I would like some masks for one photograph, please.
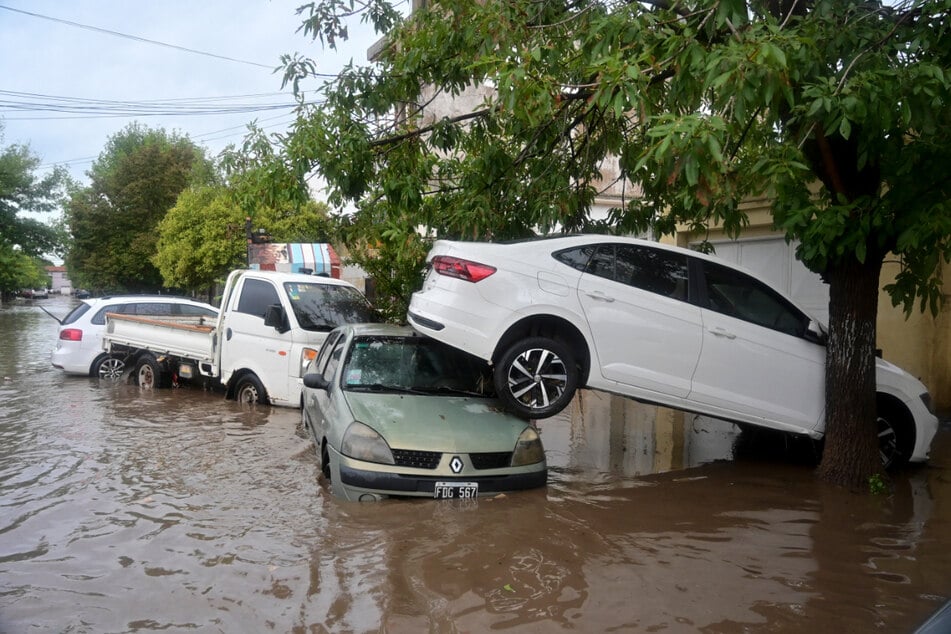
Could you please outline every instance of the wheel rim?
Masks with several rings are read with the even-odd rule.
[[[525,406],[532,409],[543,409],[560,399],[566,388],[568,377],[564,361],[550,350],[542,348],[531,348],[519,354],[509,367],[507,375],[509,391],[514,398]]]
[[[151,366],[147,364],[143,364],[139,369],[137,375],[139,387],[151,389],[154,388],[155,380],[154,372]]]
[[[110,357],[101,362],[98,369],[98,375],[100,379],[115,380],[121,378],[125,368],[125,363],[121,359]]]
[[[238,392],[238,401],[244,403],[258,403],[259,399],[259,394],[257,388],[253,385],[248,383],[241,386]]]
[[[877,420],[879,449],[880,454],[883,464],[887,469],[895,460],[899,452],[897,433],[892,425],[886,418],[879,416]]]

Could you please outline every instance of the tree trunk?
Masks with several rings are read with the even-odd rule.
[[[870,256],[864,264],[850,258],[830,266],[825,275],[830,287],[830,317],[826,364],[825,414],[825,446],[818,474],[822,480],[858,491],[869,491],[869,477],[883,470],[878,448],[877,431],[875,356],[877,310],[881,259]]]

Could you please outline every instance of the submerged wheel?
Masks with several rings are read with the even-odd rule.
[[[329,457],[329,453],[327,449],[326,442],[322,444],[320,455],[321,453],[321,472],[328,482],[332,481],[331,480],[331,471]]]
[[[260,380],[253,374],[246,374],[239,379],[235,386],[234,398],[237,402],[252,404],[267,404],[267,397],[265,389]]]
[[[141,358],[136,366],[135,375],[136,381],[140,388],[151,389],[157,389],[165,386],[166,375],[161,365],[152,355],[146,355]]]
[[[531,337],[517,342],[502,355],[494,370],[494,381],[497,394],[507,409],[524,418],[533,419],[547,418],[558,413],[569,404],[577,388],[578,370],[571,352],[562,342],[545,337]]]
[[[880,403],[877,421],[879,450],[883,465],[887,469],[898,467],[908,462],[914,447],[914,430],[906,417],[902,417],[894,408]]]
[[[103,355],[94,362],[91,369],[91,375],[106,380],[117,380],[121,378],[125,369],[125,361],[120,358],[107,355]]]

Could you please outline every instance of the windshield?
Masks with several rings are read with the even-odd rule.
[[[343,372],[343,385],[346,390],[403,391],[432,394],[490,396],[494,395],[489,365],[482,360],[432,339],[416,336],[366,336],[354,338]]]
[[[329,331],[339,325],[353,323],[379,322],[380,319],[360,292],[350,286],[316,283],[300,283],[295,282],[283,284],[290,300],[296,318],[301,328],[313,331]]]

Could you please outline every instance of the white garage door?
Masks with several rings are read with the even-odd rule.
[[[747,268],[792,298],[811,315],[824,323],[828,323],[828,306],[829,296],[828,287],[817,274],[811,272],[795,258],[796,242],[787,244],[783,238],[765,238],[734,241],[712,242],[718,257]]]

